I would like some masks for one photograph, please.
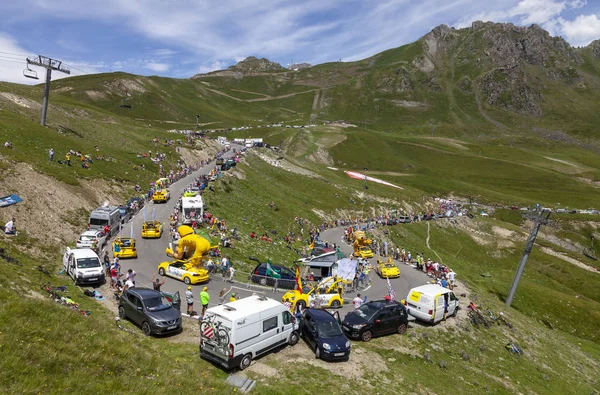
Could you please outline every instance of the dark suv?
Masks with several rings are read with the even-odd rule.
[[[146,336],[153,334],[158,335],[181,331],[182,329],[182,320],[180,310],[180,300],[179,293],[171,294],[160,292],[147,288],[131,288],[124,291],[119,301],[119,316],[121,319],[128,318],[137,325],[141,326],[143,331]]]
[[[275,264],[271,264],[272,269],[280,276],[277,280],[277,288],[291,289],[295,289],[296,285],[296,275],[292,270],[284,266]],[[273,276],[267,276],[267,263],[259,263],[252,272],[251,279],[252,282],[265,286],[274,286],[276,278]]]
[[[405,306],[395,301],[378,300],[380,301],[372,301],[364,304],[354,311],[347,314],[342,323],[342,329],[350,338],[359,338],[365,341],[369,341],[372,337],[395,333],[401,334],[406,332],[408,325],[408,316]]]
[[[314,350],[316,358],[327,360],[337,360],[348,361],[350,354],[350,343],[348,339],[344,334],[338,322],[330,313],[325,310],[315,309],[306,309],[300,324],[300,334],[312,349]]]

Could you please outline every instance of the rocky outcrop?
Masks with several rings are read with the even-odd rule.
[[[276,72],[282,72],[287,70],[278,63],[269,61],[268,59],[264,58],[259,59],[251,56],[239,62],[235,65],[231,66],[226,69],[229,71],[238,71],[244,73],[253,73]]]
[[[600,59],[600,38],[599,40],[595,40],[590,43],[586,48],[590,49],[591,52],[594,57]]]
[[[481,77],[478,84],[480,90],[484,93],[487,103],[491,105],[496,105],[511,111],[515,111],[528,116],[542,116],[542,111],[538,103],[543,100],[542,94],[528,84],[527,75],[518,64],[510,66],[497,68],[487,73]]]

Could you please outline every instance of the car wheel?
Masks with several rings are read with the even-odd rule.
[[[330,305],[330,307],[335,308],[339,308],[340,306],[340,301],[338,300],[333,300]]]
[[[142,329],[145,336],[150,336],[152,332],[149,323],[145,321],[142,325]]]
[[[368,331],[363,332],[362,336],[361,334],[361,339],[366,342],[370,341],[372,338],[372,332],[367,330]]]
[[[293,346],[297,344],[299,340],[299,336],[297,332],[295,331],[293,331],[290,336],[289,343],[290,346]]]
[[[266,278],[260,278],[259,280],[259,284],[263,286],[266,286],[267,285],[267,281]]]
[[[159,275],[164,276],[165,274],[165,270],[161,267],[158,271]]]
[[[119,318],[123,319],[127,318],[126,317],[125,309],[121,306],[120,305],[118,312],[119,310]]]
[[[252,359],[252,358],[251,354],[246,354],[242,359],[239,366],[240,370],[243,370],[249,367],[251,363]]]
[[[315,349],[315,355],[316,359],[320,359],[321,357],[321,355],[320,350],[318,346],[316,346]]]
[[[458,312],[458,307],[459,306],[455,307],[455,309],[451,316],[454,317],[456,317]]]
[[[184,283],[188,285],[191,284],[190,278],[188,277],[184,277]]]
[[[407,325],[405,324],[400,324],[397,329],[397,333],[400,334],[401,334],[405,333],[407,329]]]

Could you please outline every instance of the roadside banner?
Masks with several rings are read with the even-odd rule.
[[[156,221],[156,210],[157,209],[153,208],[152,215],[152,220],[153,222]]]
[[[147,222],[147,214],[146,207],[144,207],[143,212],[143,216],[144,222]]]
[[[401,187],[390,183],[386,181],[372,177],[366,175],[361,173],[349,171],[345,171],[345,172],[349,177],[366,181],[370,181],[384,185],[390,186],[399,189],[405,189]]]
[[[344,258],[338,261],[337,277],[342,279],[346,281],[351,281],[354,279],[358,262],[349,258]]]
[[[17,195],[15,194],[11,194],[13,195],[3,196],[5,197],[0,197],[0,207],[6,207],[23,201],[24,200]]]
[[[131,222],[130,225],[130,238],[133,239],[134,237],[134,231],[133,222]]]

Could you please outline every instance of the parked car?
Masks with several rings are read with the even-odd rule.
[[[178,292],[170,295],[147,288],[138,288],[134,287],[124,291],[119,301],[119,316],[121,319],[128,318],[134,323],[142,328],[143,333],[147,336],[164,334],[181,331],[182,329],[182,321],[180,309],[180,297]]]
[[[128,222],[131,218],[133,214],[129,207],[124,205],[120,205],[119,208],[119,210],[121,218],[121,223],[124,224]]]
[[[327,360],[337,360],[348,361],[350,354],[350,343],[348,339],[344,334],[338,322],[330,313],[325,310],[315,309],[306,309],[303,314],[303,318],[300,325],[300,333],[308,345],[313,349],[316,358]]]
[[[277,279],[277,287],[287,289],[295,289],[296,285],[296,275],[292,270],[284,266],[276,264],[271,264],[272,269],[281,277]],[[259,262],[252,272],[251,281],[264,286],[275,286],[275,277],[267,275],[267,263],[261,263]],[[253,260],[258,261],[251,258]]]
[[[347,314],[342,323],[342,329],[349,337],[368,341],[372,338],[378,336],[395,333],[403,334],[407,330],[409,318],[405,306],[396,301],[377,300],[379,301],[371,301],[363,304],[356,310]]]
[[[191,262],[175,260],[171,262],[167,261],[163,262],[158,265],[158,273],[162,276],[168,276],[183,281],[186,285],[202,283],[209,281],[209,275],[207,270],[201,267],[195,267]]]
[[[88,230],[80,235],[76,242],[76,248],[92,248],[95,240],[99,249],[101,249],[107,242],[107,236],[102,231],[98,230]]]

